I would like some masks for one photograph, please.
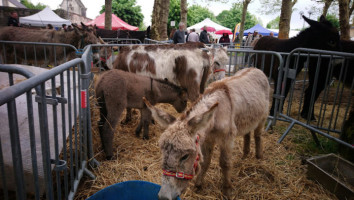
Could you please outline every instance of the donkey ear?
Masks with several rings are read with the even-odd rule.
[[[150,104],[150,102],[144,97],[143,96],[143,100],[145,104],[151,112],[152,114],[153,119],[158,122],[158,124],[164,128],[165,130],[169,125],[169,124],[173,123],[176,119],[176,118],[169,114],[157,108]]]
[[[316,26],[319,22],[312,20],[303,15],[304,16],[302,16],[305,21],[311,26]]]
[[[319,21],[319,22],[323,22],[322,23],[327,21],[326,17],[323,15],[321,15]]]
[[[217,106],[218,106],[218,102],[216,102],[209,110],[201,114],[194,117],[187,122],[189,123],[187,123],[190,129],[192,134],[195,134],[199,130],[207,125],[211,119],[215,111]]]

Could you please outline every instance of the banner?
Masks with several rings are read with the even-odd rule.
[[[240,23],[236,24],[235,27],[233,37],[233,43],[235,41],[236,37],[236,33],[239,32],[240,28]]]

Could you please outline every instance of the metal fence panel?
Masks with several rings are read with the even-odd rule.
[[[296,123],[310,130],[315,137],[315,132],[346,146],[353,149],[353,145],[339,139],[338,134],[342,133],[343,123],[347,120],[349,112],[353,103],[352,97],[353,93],[354,78],[351,70],[351,64],[353,64],[354,54],[339,52],[335,52],[311,49],[298,48],[292,51],[288,56],[289,59],[286,60],[285,71],[283,78],[281,94],[281,103],[279,107],[279,116],[281,120],[288,121],[290,124],[288,128],[283,134],[278,142],[282,141]]]
[[[76,59],[34,76],[28,72],[29,66],[24,70],[12,65],[0,65],[1,75],[9,76],[7,86],[1,85],[0,96],[0,115],[9,117],[2,117],[0,137],[0,170],[2,194],[4,199],[11,199],[16,198],[20,199],[33,198],[38,199],[42,198],[51,199],[73,199],[80,180],[84,173],[88,174],[91,178],[95,177],[86,169],[88,157],[92,158],[92,139],[90,125],[90,112],[88,91],[90,75],[90,47],[81,59]],[[14,73],[24,74],[32,78],[26,79],[20,77]]]

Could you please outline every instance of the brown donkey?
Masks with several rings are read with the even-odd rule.
[[[140,123],[136,129],[136,135],[139,136],[142,128],[144,128],[143,138],[148,139],[149,124],[151,121],[151,112],[146,107],[142,99],[145,96],[152,104],[161,103],[170,103],[178,112],[182,112],[187,107],[187,95],[185,90],[167,81],[157,79],[153,79],[149,77],[137,75],[132,73],[121,71],[122,70],[113,69],[102,74],[98,79],[95,85],[96,96],[100,109],[100,113],[99,130],[103,147],[107,159],[111,159],[113,155],[113,141],[114,131],[118,121],[122,113],[125,108],[135,108],[140,109],[141,113]]]
[[[244,158],[250,152],[250,132],[254,131],[256,154],[256,158],[262,158],[263,153],[262,148],[261,136],[269,111],[269,83],[267,78],[261,70],[253,68],[248,68],[239,71],[233,77],[225,78],[209,85],[202,97],[198,99],[188,111],[177,120],[172,116],[154,107],[145,99],[145,103],[152,113],[153,118],[161,125],[166,128],[159,140],[159,144],[162,154],[162,166],[163,172],[161,188],[158,199],[173,200],[185,190],[188,185],[188,180],[193,179],[194,175],[198,174],[195,185],[199,189],[202,185],[203,179],[209,166],[215,144],[219,145],[221,151],[219,161],[223,174],[223,195],[227,198],[231,198],[232,186],[230,178],[230,172],[232,165],[232,153],[235,136],[244,136]]]

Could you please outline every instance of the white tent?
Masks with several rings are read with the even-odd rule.
[[[187,30],[189,30],[193,28],[197,31],[195,32],[201,32],[202,27],[206,26],[215,28],[217,30],[215,31],[222,30],[230,30],[230,31],[232,30],[228,28],[218,24],[212,21],[211,19],[207,18],[203,20],[203,21],[196,24],[187,28]]]
[[[64,19],[60,17],[56,14],[48,7],[46,7],[46,8],[39,12],[33,15],[28,16],[24,17],[20,17],[20,24],[24,24],[34,26],[45,26],[48,24],[50,24],[54,26],[52,27],[61,27],[63,23],[64,24],[69,25],[72,23],[68,20]]]

